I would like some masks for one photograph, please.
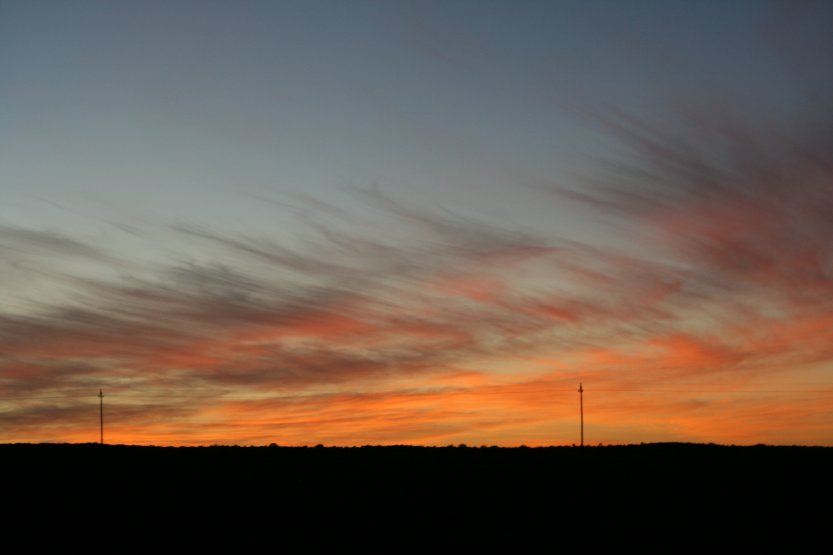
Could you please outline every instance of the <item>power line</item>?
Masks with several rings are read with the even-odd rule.
[[[61,394],[61,396],[29,396],[7,397],[0,397],[0,401],[7,401],[30,400],[40,400],[63,399],[70,399],[72,398]]]
[[[35,396],[24,395],[16,396],[0,396],[0,401],[17,401],[40,400],[52,400],[56,399],[71,400],[78,400],[87,398],[88,393],[71,393],[73,394],[61,395]],[[195,393],[186,393],[172,393],[148,394],[142,393],[142,398],[183,398],[194,399]],[[222,393],[214,393],[197,398],[221,397]],[[141,393],[140,391],[130,390],[126,394]]]
[[[822,388],[812,389],[736,389],[729,386],[718,389],[661,389],[632,387],[628,388],[594,388],[594,391],[605,392],[633,392],[656,393],[802,393],[833,394],[833,384],[826,384]],[[0,401],[55,400],[53,399],[76,400],[87,397],[82,392],[63,395],[46,395],[42,396],[20,395],[11,396],[7,395],[0,396]],[[134,393],[141,393],[142,399],[167,398],[184,398],[195,399],[195,392],[147,394],[145,390],[128,389],[123,394],[126,398]],[[216,397],[222,397],[224,393],[211,393],[196,398],[201,399]],[[561,392],[575,392],[573,388],[556,388],[548,391]]]
[[[769,390],[722,389],[651,389],[633,388],[629,389],[615,388],[600,388],[593,391],[606,392],[633,392],[656,393],[806,393],[833,394],[833,390],[820,390],[816,389],[800,390],[787,390],[783,389]]]

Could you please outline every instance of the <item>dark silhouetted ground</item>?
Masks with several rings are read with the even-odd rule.
[[[94,445],[21,444],[0,446],[4,482],[5,531],[29,534],[32,541],[55,541],[63,529],[67,542],[111,547],[108,552],[123,552],[149,541],[159,553],[210,549],[305,552],[328,546],[360,546],[373,551],[396,552],[427,549],[475,552],[489,546],[515,552],[553,551],[584,544],[591,554],[610,547],[675,553],[706,546],[717,552],[766,548],[791,549],[793,553],[828,552],[833,521],[830,506],[833,489],[833,447],[737,447],[689,444],[650,444],[633,446],[526,448],[453,447],[431,448],[402,446],[345,448],[229,447],[174,448]],[[119,540],[116,544],[96,543],[104,532]]]

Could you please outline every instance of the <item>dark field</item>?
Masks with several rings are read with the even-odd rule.
[[[686,444],[659,444],[601,447],[505,448],[469,447],[420,448],[407,446],[346,448],[228,447],[182,448],[42,444],[38,445],[0,445],[7,531],[65,529],[75,542],[106,533],[131,540],[113,553],[157,537],[166,552],[217,547],[252,550],[302,542],[311,552],[316,545],[359,545],[394,552],[424,546],[511,546],[526,552],[546,541],[546,551],[580,542],[590,547],[630,545],[676,552],[698,545],[711,545],[718,551],[781,546],[793,553],[828,552],[833,534],[833,447],[734,447]],[[56,539],[42,531],[42,540]],[[399,538],[395,548],[389,538]]]

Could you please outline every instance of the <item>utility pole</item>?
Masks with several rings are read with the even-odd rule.
[[[100,389],[98,396],[100,399],[100,444],[104,444],[103,438],[104,430],[103,402],[103,391]]]
[[[584,429],[583,406],[583,387],[581,382],[578,391],[580,395],[580,425],[581,435],[580,446],[583,447],[584,443]]]

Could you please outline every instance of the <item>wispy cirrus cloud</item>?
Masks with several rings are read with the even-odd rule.
[[[229,233],[192,225],[174,227],[167,237],[169,255],[133,274],[126,258],[92,242],[38,229],[0,228],[0,245],[8,262],[37,258],[37,270],[59,281],[71,294],[41,298],[28,290],[24,306],[0,315],[0,393],[5,440],[84,438],[95,405],[78,400],[105,388],[115,437],[125,442],[259,442],[279,436],[286,442],[369,443],[530,443],[567,442],[574,433],[576,381],[607,394],[592,401],[598,434],[608,440],[721,436],[720,419],[733,418],[738,438],[784,438],[755,414],[776,412],[784,422],[796,422],[812,409],[814,426],[800,441],[831,441],[821,425],[831,419],[828,372],[833,356],[830,313],[833,288],[833,148],[822,117],[810,127],[782,128],[773,122],[701,118],[684,126],[678,122],[657,129],[624,118],[610,124],[631,151],[627,159],[593,176],[592,187],[555,196],[621,224],[623,242],[583,242],[498,224],[445,209],[426,209],[391,198],[378,189],[362,192],[365,208],[378,216],[375,225],[344,208],[330,210],[316,200],[303,210],[304,234],[288,237]],[[789,395],[749,398],[747,392],[784,381],[811,397],[799,404]],[[71,271],[87,259],[111,271],[97,275]],[[724,393],[703,389],[703,384],[719,384]]]
[[[96,247],[54,231],[29,229],[18,227],[0,226],[0,247],[4,252],[4,257],[39,255],[58,256],[76,258],[107,259],[106,254]]]
[[[156,388],[160,391],[306,387],[336,384],[369,376],[437,371],[475,354],[483,357],[496,350],[503,328],[523,328],[522,320],[491,307],[492,318],[483,319],[484,309],[465,297],[461,301],[439,284],[454,281],[454,268],[512,252],[530,249],[530,242],[514,237],[489,249],[482,230],[471,230],[464,237],[424,224],[434,241],[407,246],[357,239],[354,244],[342,233],[337,241],[307,245],[307,251],[293,250],[265,239],[230,238],[202,232],[195,235],[220,247],[217,255],[245,261],[238,269],[217,263],[201,264],[183,261],[148,272],[152,277],[125,277],[119,281],[76,277],[73,296],[58,303],[39,303],[32,298],[32,312],[2,316],[0,342],[4,355],[2,388],[7,394],[32,393],[95,385],[126,391],[131,387]],[[73,364],[84,365],[84,372],[56,370]],[[184,230],[181,234],[194,237],[194,230]],[[394,251],[398,260],[392,262],[387,255]]]

